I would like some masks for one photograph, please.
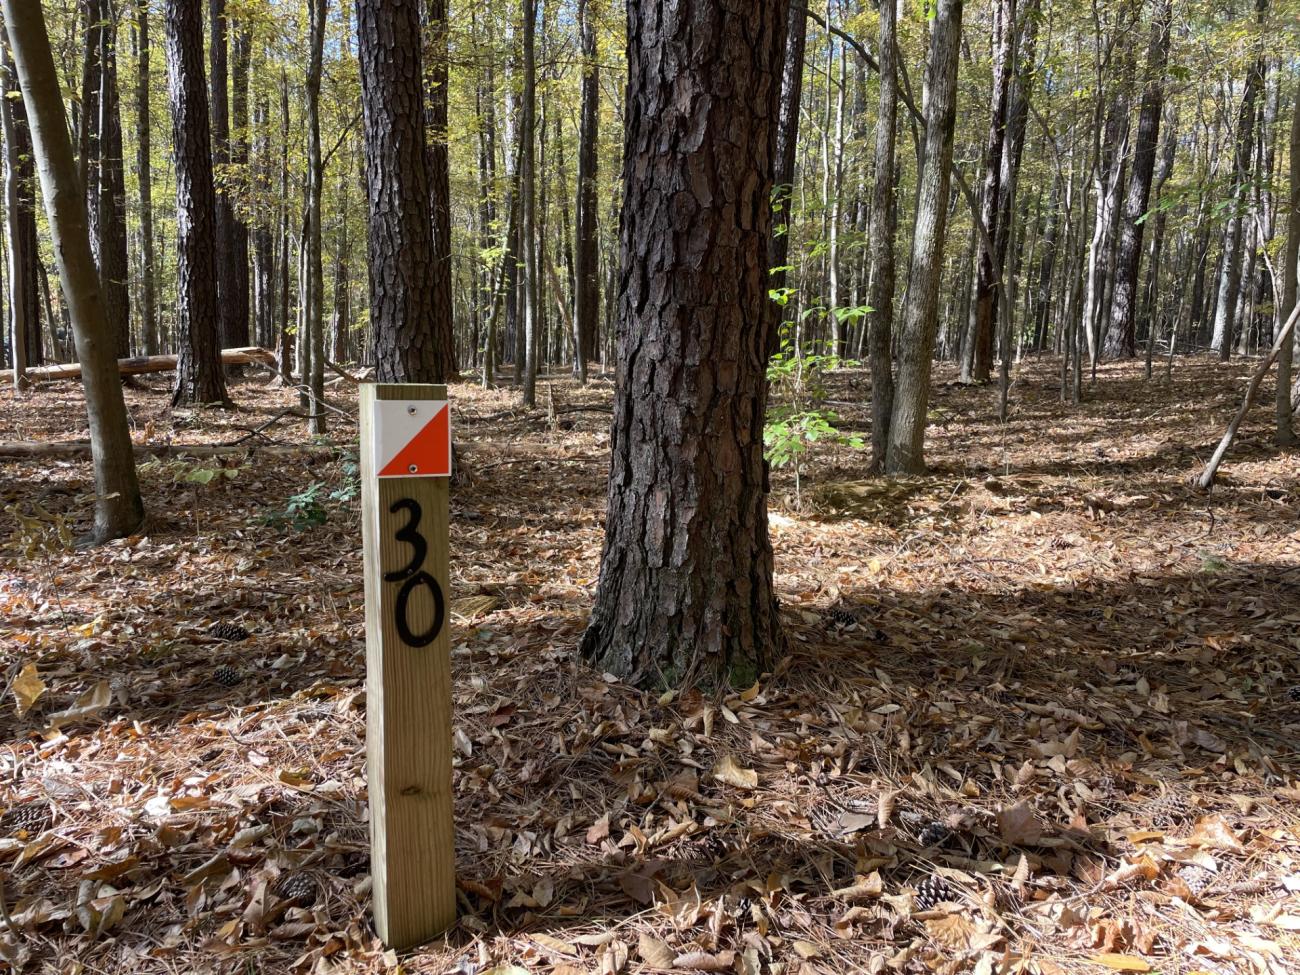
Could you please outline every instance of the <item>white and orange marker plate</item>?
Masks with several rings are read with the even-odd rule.
[[[374,467],[379,478],[398,477],[449,477],[451,470],[450,410],[447,400],[377,400],[374,404]]]

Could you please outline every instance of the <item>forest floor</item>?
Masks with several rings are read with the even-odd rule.
[[[1146,384],[1138,366],[1105,366],[1082,407],[1061,406],[1051,360],[1020,367],[1009,424],[996,422],[996,390],[940,382],[933,407],[928,478],[866,482],[862,454],[831,446],[814,455],[797,500],[789,472],[777,473],[771,525],[790,656],[772,673],[724,698],[638,692],[587,668],[575,655],[599,565],[611,384],[554,382],[557,420],[519,410],[513,391],[452,387],[460,475],[452,490],[455,800],[461,920],[445,938],[416,953],[386,954],[370,929],[364,758],[364,640],[360,538],[351,464],[322,453],[151,460],[139,469],[150,517],[143,535],[84,553],[63,547],[89,516],[90,465],[78,459],[0,460],[0,691],[0,864],[12,926],[0,942],[13,967],[35,972],[605,973],[673,970],[786,973],[1270,973],[1300,972],[1300,665],[1300,456],[1271,449],[1269,406],[1253,412],[1211,496],[1188,486],[1238,403],[1250,364],[1188,359]],[[138,442],[229,442],[293,404],[259,375],[233,384],[237,412],[172,411],[163,375],[136,383],[126,392]],[[57,382],[21,398],[0,392],[0,441],[56,441],[86,436],[79,385]],[[830,381],[846,429],[865,430],[866,375],[845,370]],[[264,431],[284,442],[308,442],[298,421]],[[247,629],[246,640],[219,640],[208,628],[223,621]],[[355,412],[355,389],[331,386],[336,406]],[[351,446],[355,424],[338,422],[330,435]]]

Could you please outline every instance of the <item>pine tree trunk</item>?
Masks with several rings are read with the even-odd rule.
[[[772,553],[767,527],[763,430],[766,395],[768,256],[781,57],[786,25],[785,0],[756,4],[734,0],[704,0],[688,7],[633,0],[628,5],[629,68],[616,391],[606,536],[595,607],[581,649],[597,666],[640,684],[751,682],[783,651],[782,636],[772,580]]]
[[[59,85],[40,4],[19,0],[2,0],[3,14],[28,118],[54,253],[58,262],[65,302],[70,312],[82,369],[95,477],[95,521],[88,541],[98,542],[127,535],[138,527],[144,515],[124,401],[114,355],[115,339],[110,332],[99,292],[98,275],[90,248],[85,200],[74,160]]]
[[[289,327],[291,247],[289,208],[289,185],[288,152],[290,129],[289,89],[286,69],[282,69],[280,83],[280,138],[279,247],[277,323],[278,338],[277,347],[277,370],[281,381],[286,384],[292,383],[295,353],[294,336]]]
[[[908,291],[900,335],[895,398],[886,458],[886,471],[891,474],[924,473],[924,443],[933,352],[937,329],[938,292],[942,270],[956,108],[957,74],[963,0],[938,0],[933,24],[930,57],[926,78],[928,95],[924,144],[925,167],[921,177],[913,236]]]
[[[872,471],[881,473],[885,467],[894,397],[892,353],[897,205],[895,190],[895,149],[897,118],[897,69],[896,8],[892,0],[880,3],[880,41],[879,48],[880,100],[876,136],[871,251],[873,272],[869,303],[872,309],[870,321],[870,353],[872,400]]]
[[[366,182],[368,203],[371,322],[377,377],[380,382],[444,383],[446,354],[433,327],[436,294],[431,270],[435,257],[431,225],[428,162],[424,133],[423,82],[421,63],[420,0],[357,0],[356,11],[366,155]]]
[[[249,346],[250,340],[250,289],[249,228],[232,206],[228,240],[230,264],[222,269],[223,315],[228,327],[226,347],[237,348]],[[230,111],[232,129],[229,154],[233,179],[246,185],[248,181],[249,146],[247,139],[249,119],[248,104],[252,38],[249,23],[238,23],[231,39],[230,78],[231,82]]]
[[[598,257],[598,197],[597,193],[599,105],[599,73],[593,0],[578,0],[578,15],[582,47],[581,117],[578,156],[575,264],[575,335],[577,376],[580,383],[587,383],[587,362],[596,357],[600,292]]]
[[[217,203],[212,171],[213,159],[203,61],[203,33],[200,0],[167,0],[165,21],[169,90],[172,111],[178,222],[177,262],[178,268],[178,344],[179,359],[173,405],[229,404],[220,361],[220,320],[215,240]]]
[[[29,364],[26,346],[27,332],[26,316],[30,304],[34,308],[36,296],[24,268],[33,256],[26,253],[20,206],[20,170],[22,159],[13,101],[8,98],[0,98],[0,128],[3,132],[4,150],[5,246],[8,259],[8,319],[6,332],[8,337],[14,387],[16,392],[23,392],[29,385],[25,374]],[[19,86],[9,50],[7,38],[0,38],[3,57],[3,91],[13,91]]]

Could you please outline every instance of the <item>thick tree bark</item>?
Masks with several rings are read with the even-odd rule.
[[[997,0],[993,8],[993,80],[990,97],[990,120],[984,157],[984,172],[980,203],[980,219],[991,239],[997,239],[999,221],[1003,214],[1002,197],[1006,190],[1002,182],[1004,154],[1012,71],[1014,66],[1013,42],[1016,29],[1016,0]],[[980,248],[974,302],[973,334],[967,361],[963,361],[963,378],[968,381],[988,382],[993,359],[998,287],[1002,276],[1002,268],[994,265],[995,254]]]
[[[768,260],[781,56],[787,14],[785,1],[708,0],[688,5],[633,0],[628,5],[629,60],[616,393],[606,536],[596,603],[581,649],[600,667],[637,683],[751,682],[782,652],[782,636],[772,581],[772,553],[767,527],[763,430],[766,394]]]
[[[435,258],[431,227],[428,164],[424,135],[423,81],[420,45],[420,0],[358,0],[356,9],[366,156],[366,181],[368,202],[371,323],[378,381],[383,382],[444,383],[445,350],[439,348],[433,325],[435,295],[432,268]]]
[[[202,13],[199,0],[168,0],[165,19],[169,90],[172,111],[178,221],[178,346],[180,359],[173,399],[174,405],[229,403],[219,357],[221,320],[219,310],[216,235],[216,198],[212,167],[213,157],[209,126],[207,91],[204,77]]]
[[[895,190],[895,148],[897,117],[897,86],[896,6],[893,0],[883,0],[879,5],[880,27],[879,63],[880,67],[880,99],[876,136],[871,247],[873,273],[869,302],[872,312],[869,322],[872,401],[872,471],[881,472],[885,469],[894,396],[892,353],[897,205]]]
[[[598,197],[597,193],[599,106],[600,93],[595,24],[594,0],[578,0],[578,14],[582,47],[581,115],[578,155],[575,259],[575,319],[576,373],[581,384],[587,381],[587,362],[596,357],[599,319],[600,281],[598,261]]]
[[[1297,262],[1300,257],[1300,84],[1298,84],[1290,134],[1289,213],[1287,227],[1287,238],[1283,255],[1282,285],[1283,291],[1281,308],[1284,315],[1294,313],[1299,299],[1297,285]],[[1292,446],[1296,439],[1293,426],[1293,408],[1291,396],[1293,355],[1295,342],[1281,342],[1278,357],[1278,376],[1275,400],[1276,425],[1275,442],[1282,447]]]
[[[99,280],[90,248],[84,192],[80,185],[67,128],[59,83],[40,4],[19,0],[2,0],[3,13],[30,126],[54,252],[58,263],[64,298],[71,315],[79,359],[82,363],[96,486],[95,521],[89,541],[96,542],[127,535],[139,526],[145,514],[136,475],[126,409],[113,355],[114,343],[99,292]]]
[[[1114,286],[1110,309],[1110,321],[1103,352],[1108,358],[1131,357],[1136,354],[1136,303],[1145,221],[1157,153],[1164,96],[1164,73],[1170,45],[1172,10],[1172,0],[1161,0],[1153,27],[1146,64],[1147,78],[1142,95],[1131,170],[1123,208],[1121,228],[1115,265]]]
[[[326,412],[322,405],[324,401],[324,292],[322,250],[322,202],[324,168],[321,152],[320,119],[320,93],[327,8],[327,0],[308,0],[310,27],[308,69],[306,75],[307,166],[306,183],[307,193],[305,247],[306,282],[305,299],[307,310],[305,339],[309,341],[308,367],[302,381],[310,388],[309,432],[315,436],[326,432]]]
[[[451,211],[448,140],[448,70],[449,48],[447,0],[426,0],[426,13],[429,41],[428,46],[426,116],[428,135],[430,212],[433,236],[434,262],[431,268],[434,289],[433,324],[436,348],[442,359],[441,371],[447,382],[457,379],[459,370],[453,322]]]
[[[151,69],[151,50],[148,0],[135,0],[136,14],[137,73],[135,90],[137,167],[141,250],[141,284],[140,303],[142,339],[145,355],[156,355],[160,349],[157,308],[153,216],[151,154],[152,150],[152,116],[150,75]]]
[[[940,283],[951,174],[961,24],[963,0],[938,0],[932,31],[930,59],[926,79],[928,95],[924,149],[926,163],[921,178],[913,237],[908,292],[900,336],[895,400],[886,458],[886,470],[892,474],[924,473],[924,439],[928,409],[933,351],[937,330],[938,289]]]
[[[230,59],[229,20],[226,0],[209,0],[210,110],[211,138],[216,179],[215,241],[217,261],[221,342],[226,346],[248,345],[248,320],[247,230],[235,215],[230,184],[230,166],[235,160],[231,140]]]

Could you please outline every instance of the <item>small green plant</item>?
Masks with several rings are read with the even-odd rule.
[[[774,405],[770,406],[764,432],[764,442],[769,463],[776,468],[793,467],[796,502],[801,502],[802,478],[807,455],[815,444],[822,443],[861,449],[866,445],[861,437],[843,434],[836,426],[838,415],[825,407],[826,395],[823,373],[840,365],[840,359],[834,355],[797,354],[792,341],[786,338],[779,353],[769,362],[768,375]]]
[[[348,507],[360,496],[359,464],[355,455],[345,455],[340,465],[341,483],[332,490],[326,482],[319,481],[313,482],[302,491],[287,498],[284,509],[271,513],[263,518],[267,524],[286,524],[299,531],[305,531],[325,524],[329,519],[331,508]]]

